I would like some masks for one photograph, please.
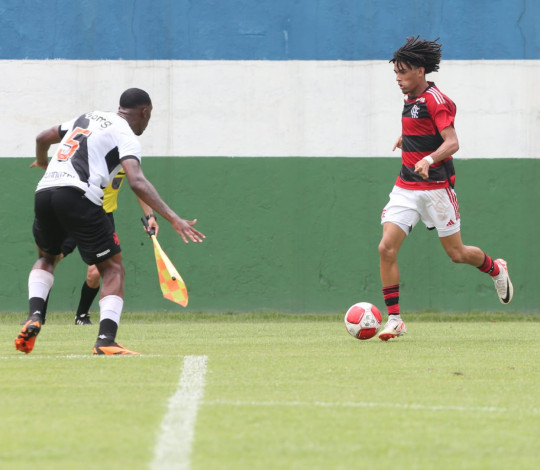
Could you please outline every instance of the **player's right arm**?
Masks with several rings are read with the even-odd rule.
[[[152,208],[145,203],[137,196],[137,200],[142,209],[145,218],[148,222],[148,230],[144,229],[147,231],[153,230],[156,237],[158,236],[159,229],[159,225],[155,216],[153,213]]]
[[[194,242],[202,242],[205,237],[203,234],[192,227],[197,221],[196,219],[191,221],[183,219],[174,212],[163,200],[151,182],[147,180],[142,170],[138,159],[129,157],[121,160],[121,165],[125,171],[128,182],[135,193],[140,199],[165,219],[170,222],[175,231],[180,235],[185,243],[188,243],[188,238]]]
[[[39,167],[45,170],[48,165],[48,152],[51,146],[60,142],[61,138],[59,130],[59,126],[55,126],[51,128],[43,131],[36,137],[36,160],[29,167]]]

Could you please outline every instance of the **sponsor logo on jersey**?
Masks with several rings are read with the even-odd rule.
[[[85,115],[86,118],[90,120],[90,119],[95,121],[99,123],[101,122],[101,126],[100,127],[104,129],[112,125],[112,122],[108,120],[103,116],[102,115],[91,112]]]
[[[44,178],[49,179],[71,178],[74,178],[74,176],[66,172],[52,171],[51,172],[47,172],[44,176]]]

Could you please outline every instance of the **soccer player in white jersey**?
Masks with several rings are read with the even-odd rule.
[[[185,242],[201,243],[205,237],[193,227],[197,220],[186,220],[177,215],[162,199],[154,187],[146,178],[141,168],[141,145],[136,137],[143,133],[151,119],[152,105],[149,95],[143,90],[131,87],[121,95],[118,113],[95,111],[89,112],[59,126],[55,126],[40,133],[36,139],[36,161],[32,164],[46,170],[36,189],[35,197],[33,233],[38,250],[38,257],[29,274],[29,317],[15,340],[16,349],[26,353],[31,353],[43,323],[41,313],[54,281],[54,269],[61,255],[62,244],[69,235],[74,238],[84,261],[89,265],[96,265],[102,278],[99,333],[93,349],[93,354],[138,354],[123,347],[115,341],[123,306],[124,288],[124,271],[119,240],[103,207],[103,191],[122,168],[125,172],[130,187],[141,200],[168,221]],[[48,153],[50,145],[61,143],[49,162]]]
[[[86,278],[81,287],[79,302],[76,310],[75,321],[75,325],[92,325],[90,317],[90,308],[100,289],[101,276],[95,264],[87,267]],[[113,226],[113,230],[116,231],[115,226],[114,213],[118,206],[118,194],[123,182],[125,178],[125,172],[121,170],[104,190],[103,207],[109,218]],[[153,230],[157,237],[159,230],[159,225],[156,218],[151,209],[144,202],[137,198],[139,204],[148,223],[148,231]],[[62,259],[72,253],[76,247],[76,242],[72,237],[68,237],[62,245],[61,254]],[[42,326],[46,321],[46,316],[49,299],[47,299],[41,313],[42,319]],[[23,325],[29,318],[27,317],[21,324]]]
[[[407,331],[400,314],[399,295],[400,272],[398,265],[398,252],[406,237],[421,219],[429,229],[436,229],[442,246],[453,262],[469,264],[492,276],[500,301],[504,304],[510,303],[513,295],[513,287],[508,274],[507,263],[502,259],[494,260],[478,247],[464,245],[461,237],[459,208],[454,188],[455,174],[452,156],[459,148],[458,140],[454,125],[456,105],[431,82],[426,81],[426,74],[438,70],[441,57],[441,45],[435,41],[420,40],[411,36],[389,61],[393,63],[397,83],[404,95],[404,106],[402,114],[402,132],[394,146],[394,150],[399,147],[402,151],[402,166],[382,215],[383,234],[379,245],[380,267],[383,295],[388,313],[388,321],[378,336],[384,341],[403,335]]]

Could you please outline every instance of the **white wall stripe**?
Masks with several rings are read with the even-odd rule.
[[[2,106],[5,112],[0,113],[0,128],[4,129],[0,157],[32,157],[35,152],[35,136],[42,130],[94,109],[115,110],[122,91],[134,84],[149,91],[154,105],[150,125],[140,138],[144,156],[329,157],[399,157],[400,151],[392,152],[392,145],[401,131],[402,94],[396,84],[392,66],[387,60],[369,61],[242,61],[214,61],[42,60],[0,60],[0,73],[3,85]],[[540,141],[537,137],[540,94],[535,92],[540,75],[540,60],[516,61],[477,60],[443,61],[439,73],[429,74],[428,78],[457,105],[456,128],[461,146],[457,158],[540,158]],[[110,77],[116,77],[112,87]]]
[[[179,382],[177,391],[169,400],[168,410],[161,424],[161,432],[156,445],[154,459],[151,465],[152,470],[186,470],[190,468],[191,449],[193,440],[197,413],[199,404],[203,397],[207,364],[207,356],[185,356],[182,373]]]

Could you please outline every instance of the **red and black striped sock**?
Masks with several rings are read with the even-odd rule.
[[[491,257],[484,253],[485,257],[484,256],[484,261],[482,265],[477,268],[482,272],[486,273],[493,277],[499,275],[500,271],[498,264],[495,263]]]
[[[400,315],[399,298],[399,284],[391,286],[383,287],[382,291],[384,299],[387,309],[389,315]]]

